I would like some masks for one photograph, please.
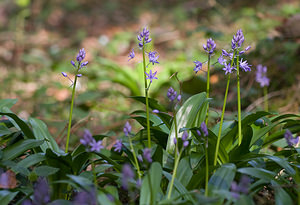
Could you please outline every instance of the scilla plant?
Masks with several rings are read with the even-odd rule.
[[[236,120],[224,119],[224,112],[230,77],[233,70],[241,68],[248,71],[247,63],[239,59],[244,51],[239,50],[243,41],[242,30],[238,31],[233,40],[232,50],[228,52],[224,50],[218,61],[223,65],[228,78],[221,121],[207,126],[206,122],[209,99],[206,92],[194,95],[185,100],[177,93],[176,88],[169,88],[165,95],[171,104],[171,111],[149,96],[149,86],[156,81],[156,73],[151,70],[147,71],[148,65],[158,63],[158,57],[154,51],[145,52],[145,45],[151,41],[148,30],[144,29],[138,36],[139,46],[143,52],[143,62],[145,90],[145,96],[135,96],[131,98],[146,105],[146,110],[137,110],[131,113],[116,142],[110,149],[103,144],[103,139],[111,137],[104,134],[93,134],[86,129],[77,146],[68,148],[68,139],[66,143],[66,150],[62,151],[50,134],[45,123],[35,118],[21,119],[9,109],[17,102],[13,99],[0,99],[0,141],[1,145],[0,156],[0,196],[1,204],[63,204],[117,204],[151,204],[263,204],[267,201],[276,204],[287,204],[300,203],[300,149],[298,148],[300,127],[300,115],[290,114],[279,114],[263,111],[247,113]],[[85,52],[82,48],[77,57],[76,72],[72,90],[71,111],[74,105],[76,82],[83,63]],[[206,46],[205,51],[216,48],[210,39]],[[135,57],[133,49],[129,55],[129,60]],[[130,126],[134,123],[136,129],[140,123],[140,128],[135,130]],[[243,138],[238,137],[241,131]]]

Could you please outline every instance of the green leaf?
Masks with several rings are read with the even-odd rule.
[[[281,186],[274,181],[271,181],[271,183],[275,191],[275,201],[276,205],[283,205],[294,204],[292,199],[288,193],[282,188],[281,187]]]
[[[79,185],[79,187],[83,188],[81,189],[89,190],[93,184],[93,182],[88,179],[84,177],[72,175],[66,175],[74,182],[75,182],[75,184]]]
[[[19,193],[17,192],[12,192],[5,190],[0,190],[0,197],[1,205],[8,205],[10,201],[14,199],[14,197]]]
[[[6,107],[10,109],[14,104],[17,104],[15,103],[19,100],[15,99],[1,99],[0,102],[0,109],[1,111],[3,107]]]
[[[33,154],[26,157],[26,158],[19,162],[18,163],[19,166],[27,168],[40,162],[44,161],[46,158],[44,153],[36,153],[38,154]]]
[[[262,168],[256,168],[249,167],[245,168],[241,168],[237,170],[239,172],[243,174],[249,175],[260,179],[269,180],[269,181],[273,180],[276,175],[276,173]]]
[[[49,148],[56,152],[61,152],[61,149],[60,151],[59,147],[56,142],[50,134],[46,125],[44,122],[38,119],[33,118],[29,118],[29,124],[32,126],[34,135],[36,139],[45,140],[45,143],[44,143],[40,146],[44,153],[48,148]]]
[[[153,162],[149,171],[143,179],[141,190],[140,203],[141,205],[144,204],[153,204],[157,202],[158,200],[158,191],[160,190],[160,186],[162,175],[162,169],[161,165],[157,162]]]
[[[280,166],[285,169],[285,170],[288,174],[292,176],[296,174],[296,172],[290,165],[288,161],[282,158],[275,156],[267,156],[265,157],[275,162]]]
[[[177,121],[177,129],[178,127],[177,133],[182,128],[190,128],[201,125],[199,124],[195,125],[195,123],[199,120],[196,118],[200,116],[198,116],[198,112],[201,110],[200,114],[203,115],[204,111],[206,113],[206,109],[202,109],[206,104],[205,102],[207,101],[205,92],[202,92],[202,93],[195,95],[191,97],[181,106],[176,115]],[[173,122],[168,140],[167,146],[166,150],[170,153],[172,153],[175,147],[174,144],[175,133],[175,129],[174,120]],[[178,133],[178,137],[181,138],[183,133],[183,132],[179,133]]]
[[[152,109],[157,109],[157,110],[165,112],[166,110],[163,106],[159,104],[157,100],[152,98],[148,98],[149,107]],[[134,99],[135,100],[144,104],[146,104],[146,98],[142,96],[131,96],[130,98]]]
[[[45,142],[43,140],[25,139],[26,140],[21,140],[14,144],[8,147],[6,147],[3,151],[3,160],[11,160],[17,157],[22,154],[26,151],[33,148],[40,146],[40,145]]]
[[[34,170],[37,175],[40,176],[46,177],[50,175],[54,174],[59,171],[59,168],[55,168],[50,166],[38,166],[40,167],[36,167]]]
[[[235,175],[236,171],[236,167],[234,164],[228,163],[229,164],[224,164],[219,168],[215,171],[215,172],[211,177],[208,184],[210,191],[219,190],[229,190],[230,187]]]
[[[180,183],[184,186],[188,186],[187,185],[192,177],[193,173],[191,168],[190,165],[188,157],[184,157],[186,158],[181,159],[179,163],[176,177]]]

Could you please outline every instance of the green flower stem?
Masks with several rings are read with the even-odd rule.
[[[167,199],[170,199],[174,183],[175,178],[176,176],[177,170],[179,163],[180,157],[182,153],[182,149],[179,154],[179,155],[175,161],[174,168],[174,170],[170,184],[170,186],[168,194]],[[178,153],[175,153],[175,157],[177,154]]]
[[[267,97],[268,91],[267,86],[264,86],[264,109],[267,113],[268,111],[268,95]]]
[[[239,66],[239,55],[237,55],[237,87],[238,103],[238,145],[240,145],[242,141],[242,137],[241,122],[241,105],[240,88],[240,83]]]
[[[215,155],[214,162],[214,166],[216,166],[217,162],[219,148],[221,136],[222,128],[224,117],[225,110],[226,106],[227,97],[229,88],[230,80],[230,78],[231,74],[229,73],[228,75],[226,88],[224,100],[222,111],[222,113],[220,123],[218,134],[218,137],[217,142]],[[231,67],[232,67],[234,60],[236,51],[235,53],[234,51],[233,56],[231,63]]]
[[[71,104],[69,116],[69,120],[67,134],[67,138],[66,142],[65,153],[68,153],[69,142],[70,138],[71,127],[72,121],[72,116],[74,103],[75,95],[75,91],[76,87],[78,70],[77,71],[75,75],[75,78],[72,91],[72,95]],[[78,68],[79,70],[79,65]]]
[[[149,111],[149,110],[148,93],[146,75],[146,69],[145,52],[144,47],[143,45],[143,50],[142,48],[143,54],[143,60],[144,76],[145,90],[146,104],[146,108],[147,124],[147,128],[148,144],[148,148],[151,148],[151,141],[150,128]],[[144,41],[143,44],[144,45]]]
[[[208,60],[207,75],[207,85],[206,96],[207,100],[209,97],[210,81],[210,54],[208,54]],[[206,116],[206,121],[205,119],[206,126],[208,123],[209,107],[209,104],[208,104]]]
[[[176,142],[177,142],[175,145],[175,161],[177,159],[178,147],[178,132],[177,121],[175,107],[173,110],[174,117],[172,118],[174,119],[175,131]]]
[[[208,155],[208,138],[206,143],[207,143],[205,146],[205,152],[206,164],[206,168],[205,183],[205,195],[207,198],[208,194],[208,184],[209,174],[209,170]]]
[[[93,160],[91,166],[92,166],[93,178],[95,187],[97,187],[98,183],[97,185],[97,178],[95,168],[95,163]]]
[[[132,144],[131,138],[128,136],[131,150],[133,154],[135,162],[136,167],[137,169],[139,180],[141,180],[141,174],[138,161],[136,156],[135,151]]]

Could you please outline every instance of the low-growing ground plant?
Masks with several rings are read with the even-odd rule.
[[[51,204],[55,205],[64,204],[139,204],[143,205],[164,204],[300,204],[300,165],[299,150],[300,115],[290,114],[280,114],[268,111],[267,87],[272,81],[266,77],[267,68],[261,65],[257,65],[256,80],[264,90],[265,100],[265,110],[252,113],[241,112],[240,78],[247,78],[247,74],[241,73],[240,69],[246,72],[251,71],[251,67],[245,59],[245,54],[251,47],[242,48],[245,38],[242,30],[238,30],[231,42],[231,50],[227,51],[223,49],[220,57],[216,60],[214,56],[218,48],[214,40],[209,38],[203,47],[208,56],[206,72],[202,68],[203,62],[195,61],[195,72],[204,71],[207,75],[207,90],[185,99],[182,96],[182,90],[170,87],[165,95],[169,100],[169,106],[162,106],[157,100],[150,97],[150,86],[159,80],[159,74],[149,67],[159,63],[157,52],[150,49],[150,32],[146,27],[137,35],[138,47],[142,53],[144,96],[131,96],[132,99],[145,105],[145,110],[136,110],[129,114],[122,133],[110,150],[102,142],[111,136],[107,134],[92,133],[86,128],[78,146],[69,147],[69,142],[72,135],[72,115],[76,100],[76,84],[81,76],[81,70],[87,66],[88,62],[84,61],[86,54],[85,49],[80,49],[75,61],[70,61],[76,70],[69,74],[63,72],[62,75],[71,81],[72,93],[65,148],[59,146],[49,132],[45,123],[35,118],[22,119],[9,109],[16,103],[16,99],[0,99],[0,141],[1,145],[0,156],[0,194],[1,204]],[[210,94],[210,71],[216,63],[222,65],[227,78],[227,82],[220,122],[209,123],[210,114],[209,110]],[[227,121],[224,116],[231,77],[237,77],[237,119]],[[139,131],[133,132],[132,123],[139,123]],[[135,58],[135,52],[133,48],[129,55],[129,60]],[[176,72],[173,76],[180,82]]]

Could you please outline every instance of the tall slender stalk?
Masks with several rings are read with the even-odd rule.
[[[240,83],[239,66],[239,55],[237,55],[237,87],[238,103],[238,144],[240,145],[242,141],[242,137],[241,122],[241,105],[240,88]]]
[[[72,95],[70,110],[69,116],[69,120],[67,134],[67,138],[66,142],[65,153],[68,153],[69,142],[71,129],[72,119],[73,108],[74,104],[75,94],[76,85],[78,76],[77,76],[79,68],[79,65],[77,71],[75,75],[75,79],[73,84]]]
[[[267,113],[268,111],[268,91],[267,86],[264,86],[264,109]]]
[[[210,54],[208,54],[208,60],[207,75],[207,87],[206,94],[206,98],[209,98],[210,80]],[[206,126],[208,122],[209,108],[209,104],[208,104],[206,116],[206,121],[205,119]]]
[[[146,104],[146,108],[147,124],[147,134],[148,144],[148,148],[151,148],[151,141],[150,128],[149,111],[148,93],[148,89],[146,77],[146,67],[145,54],[144,45],[142,49],[143,55],[143,64],[144,74],[145,92]]]
[[[219,148],[221,136],[223,122],[226,105],[228,92],[229,89],[230,79],[231,74],[229,73],[228,75],[226,88],[224,100],[223,105],[221,118],[220,123],[218,134],[217,142],[216,147],[214,162],[214,166],[216,166],[217,162]],[[234,51],[233,56],[231,63],[231,67],[232,67],[234,60],[236,51],[235,53]]]
[[[208,194],[208,184],[209,174],[209,170],[208,155],[208,137],[207,140],[205,147],[205,152],[206,164],[206,168],[205,183],[205,195],[207,198]]]
[[[182,154],[182,150],[181,150],[176,160],[175,159],[174,170],[170,184],[169,190],[168,193],[167,199],[170,199],[172,192],[173,187],[175,178],[176,176],[178,166],[181,154]],[[177,143],[178,145],[178,142]],[[177,153],[176,154],[177,156]]]
[[[131,150],[132,151],[135,162],[136,167],[137,169],[139,180],[141,180],[141,174],[138,161],[136,156],[135,151],[133,147],[133,146],[130,136],[128,136]]]

